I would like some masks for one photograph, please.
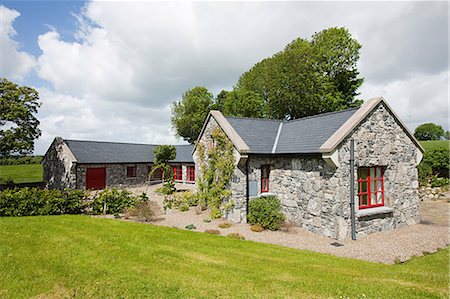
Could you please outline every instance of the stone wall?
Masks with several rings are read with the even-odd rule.
[[[78,189],[85,189],[86,185],[86,169],[90,167],[105,167],[106,171],[106,187],[116,187],[121,188],[131,186],[141,185],[148,182],[149,167],[154,165],[151,163],[146,163],[128,164],[124,163],[122,164],[81,164],[77,165],[77,183],[76,185]],[[136,177],[127,178],[127,167],[136,165]],[[187,164],[182,164],[182,169],[183,177],[182,183],[186,183],[187,173]],[[175,165],[181,165],[179,164],[172,164]]]
[[[368,215],[362,210],[356,213],[361,216],[357,218],[356,227],[358,237],[374,232],[392,229],[406,225],[411,225],[419,222],[418,172],[416,166],[417,152],[420,151],[383,104],[381,102],[354,132],[351,137],[355,139],[355,162],[358,167],[385,166],[384,179],[385,207],[391,208],[393,212]],[[342,171],[349,169],[349,142],[348,137],[340,147],[339,152],[340,167]],[[344,217],[350,216],[350,207],[346,206],[344,210]]]
[[[287,219],[295,223],[299,226],[315,233],[330,237],[337,237],[339,228],[336,218],[342,214],[342,203],[346,200],[342,197],[346,192],[339,186],[339,182],[336,178],[337,173],[318,156],[251,156],[249,159],[249,180],[257,182],[257,196],[274,194],[279,198],[282,204]],[[270,165],[269,184],[269,193],[261,193],[261,165]]]
[[[75,188],[76,183],[75,170],[76,165],[74,164],[75,159],[65,143],[61,138],[57,137],[52,143],[42,161],[43,169],[43,178],[46,188],[51,189],[57,189],[62,190],[66,188]]]
[[[152,165],[148,163],[141,163],[137,164],[81,164],[77,165],[77,189],[86,189],[86,172],[89,167],[96,168],[105,167],[106,173],[106,187],[124,187],[131,186],[140,185],[146,182],[148,178],[148,167]],[[127,178],[127,166],[136,166],[136,177]]]
[[[433,200],[437,200],[444,199],[449,200],[450,191],[448,186],[446,187],[431,187],[431,185],[427,185],[429,186],[423,186],[419,188],[419,197],[421,201]]]

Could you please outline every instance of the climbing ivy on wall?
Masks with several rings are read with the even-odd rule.
[[[234,162],[233,145],[223,131],[218,127],[213,129],[210,140],[205,143],[197,143],[197,149],[200,160],[199,166],[199,174],[197,178],[197,194],[199,202],[202,206],[211,208],[211,218],[220,218],[222,215],[221,208],[226,200],[229,199],[232,193],[228,186],[235,167]],[[231,208],[229,204],[225,208]]]

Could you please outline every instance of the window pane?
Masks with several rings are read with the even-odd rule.
[[[358,171],[358,178],[365,179],[367,178],[367,168],[359,168]]]
[[[368,204],[368,199],[367,194],[362,194],[364,195],[361,195],[360,201],[360,205],[363,206],[367,206]]]
[[[373,168],[370,168],[370,174],[371,178],[375,178],[375,168],[371,167]]]
[[[377,198],[378,196],[377,200],[377,204],[382,204],[382,199],[383,195],[380,191],[378,194],[377,192]]]
[[[361,185],[362,189],[361,192],[367,192],[367,182],[362,182]]]
[[[376,170],[376,176],[377,178],[381,178],[382,175],[381,170],[382,170],[381,167],[377,167]]]
[[[373,205],[377,203],[376,195],[378,194],[375,193],[371,193],[370,200],[371,198],[370,204]]]

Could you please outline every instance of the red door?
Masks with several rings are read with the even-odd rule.
[[[87,168],[86,177],[86,189],[94,189],[92,190],[104,189],[106,185],[106,170],[103,166],[102,168]]]

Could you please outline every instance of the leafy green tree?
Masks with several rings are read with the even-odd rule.
[[[229,92],[225,90],[222,90],[216,97],[214,101],[214,103],[212,109],[217,110],[223,111],[224,104],[226,100],[227,96]]]
[[[421,125],[420,125],[415,129],[414,136],[419,140],[440,140],[445,134],[444,130],[441,125],[437,125],[433,123],[425,123]]]
[[[445,133],[444,139],[449,140],[450,140],[450,131],[447,130]]]
[[[357,69],[357,63],[360,57],[359,53],[361,46],[357,40],[353,38],[347,29],[341,28],[333,27],[314,34],[310,43],[313,47],[315,59],[318,63],[320,71],[328,77],[341,96],[335,98],[336,102],[334,104],[333,110],[339,110],[351,107],[356,107],[360,105],[362,101],[355,101],[355,98],[360,94],[356,92],[363,82],[363,78],[358,77],[359,73]]]
[[[205,87],[195,87],[183,93],[181,101],[175,101],[172,105],[172,119],[171,117],[172,124],[175,129],[177,134],[185,140],[191,143],[195,142],[202,128],[204,122],[209,112],[214,105],[213,96]]]
[[[357,63],[361,46],[357,40],[353,39],[346,28],[329,28],[313,35],[311,41],[299,38],[287,45],[284,50],[258,63],[239,78],[236,88],[242,90],[251,91],[260,95],[266,106],[267,117],[292,119],[325,112],[340,110],[347,108],[359,106],[362,102],[355,99],[357,95],[356,91],[363,82],[363,78],[358,77]]]
[[[175,187],[173,174],[169,164],[169,160],[174,160],[176,157],[176,148],[171,145],[160,145],[155,148],[154,153],[154,166],[151,171],[149,175],[151,177],[155,171],[159,170],[163,170],[163,183],[164,185],[161,191],[165,194],[168,195],[172,194],[176,191]]]
[[[260,96],[254,92],[248,91],[235,90],[228,93],[224,102],[222,111],[224,115],[230,116],[251,117],[260,118],[264,116],[264,103]]]
[[[40,123],[34,115],[38,110],[41,105],[38,93],[35,89],[25,86],[20,86],[3,78],[0,81],[0,157],[8,156],[16,154],[24,155],[32,152],[34,148],[34,141],[42,134],[38,127]]]

